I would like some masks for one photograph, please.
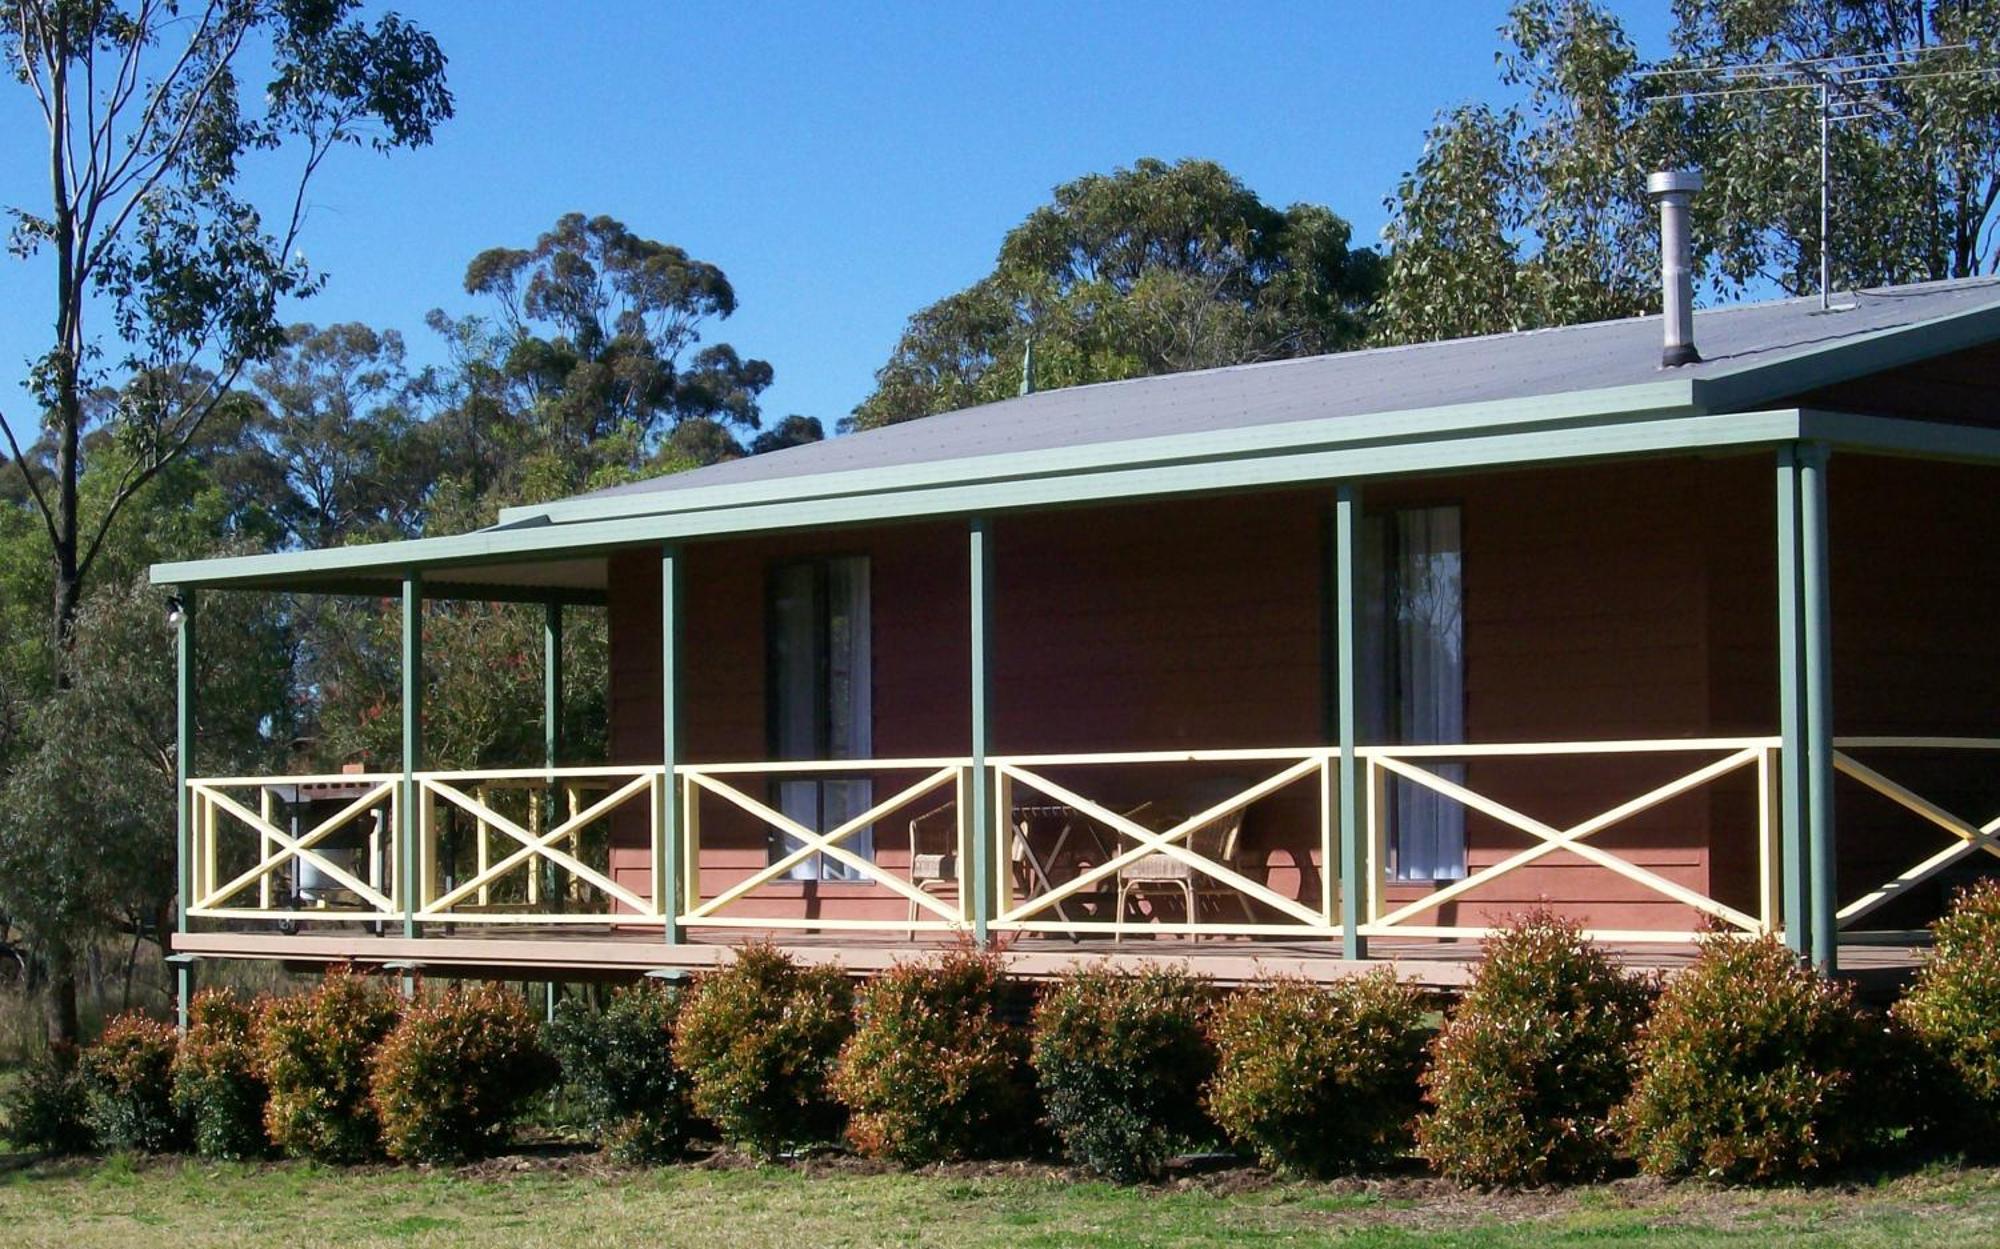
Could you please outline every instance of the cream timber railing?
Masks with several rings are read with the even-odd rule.
[[[1373,936],[1477,938],[1492,934],[1491,926],[1411,922],[1559,851],[1568,852],[1719,923],[1727,931],[1753,936],[1777,932],[1781,925],[1779,893],[1778,737],[1362,747],[1356,752],[1363,760],[1370,889],[1364,933]],[[1748,768],[1756,773],[1755,823],[1758,869],[1755,915],[1730,906],[1593,843],[1590,839],[1637,816]],[[1583,820],[1558,828],[1445,777],[1424,764],[1471,762],[1477,760],[1684,754],[1721,756]],[[1533,839],[1532,845],[1393,909],[1385,903],[1390,782],[1396,778],[1428,790]],[[1619,930],[1598,927],[1586,930],[1597,940],[1639,942],[1682,942],[1699,938],[1695,930]]]
[[[970,927],[973,892],[969,878],[972,760],[962,757],[682,765],[676,769],[680,785],[685,869],[679,923],[686,928],[743,928],[777,930],[899,930],[907,932],[958,932]],[[956,813],[953,894],[949,902],[850,846],[855,837],[949,788]],[[911,918],[816,917],[724,914],[734,905],[789,877],[800,866],[823,856],[853,874],[834,885],[871,884],[881,887],[910,905]],[[783,850],[758,869],[705,898],[701,893],[702,798],[706,794],[746,815],[757,825],[778,834]],[[747,790],[767,790],[784,780],[828,782],[916,776],[880,801],[822,833]]]
[[[1903,756],[1921,753],[1955,755],[1984,753],[1993,756],[1986,764],[1989,770],[2000,766],[2000,738],[1904,737],[1836,737],[1833,763],[1836,773],[1847,777],[1952,837],[1943,847],[1839,908],[1834,915],[1840,930],[1854,929],[1858,921],[1903,897],[1963,859],[1981,851],[2000,858],[2000,815],[1979,824],[1952,812],[1854,756],[1882,752]]]
[[[650,840],[657,841],[665,774],[662,768],[640,766],[417,773],[418,826],[423,832],[418,871],[423,887],[416,918],[423,921],[473,924],[602,925],[608,920],[660,922],[655,900],[616,882],[611,862],[610,818],[620,810],[644,802]],[[471,823],[471,873],[461,880],[457,867],[466,856],[457,836],[446,836],[447,824]]]
[[[1334,887],[1336,749],[1314,747],[1288,750],[1228,750],[1022,755],[990,758],[997,822],[995,931],[1020,933],[1277,936],[1324,938],[1340,936]],[[1257,803],[1308,781],[1316,786],[1317,882],[1311,904],[1285,895],[1249,875],[1240,848],[1245,814]],[[1185,898],[1182,919],[1135,926],[1128,921],[1128,907],[1141,887],[1171,883]],[[1126,799],[1116,802],[1082,793],[1083,784],[1058,781],[1051,772],[1075,768],[1119,771]],[[1219,889],[1232,896],[1244,919],[1216,922],[1201,919],[1199,902]],[[1134,779],[1164,767],[1200,768],[1211,780],[1152,785]],[[1035,846],[1032,818],[1019,813],[1057,811],[1056,845]],[[1067,876],[1057,859],[1079,833],[1093,851]],[[1260,780],[1217,779],[1222,771],[1265,771]],[[1278,914],[1278,920],[1258,919],[1251,902]],[[1175,788],[1198,797],[1174,799]],[[1080,915],[1075,907],[1087,902],[1093,909]]]
[[[395,918],[403,912],[402,887],[395,870],[394,835],[400,811],[400,778],[392,773],[340,774],[283,777],[227,777],[190,780],[192,896],[186,911],[192,917],[219,919],[261,919],[279,917],[296,909],[300,881],[308,871],[327,884],[314,911],[328,918],[375,920]],[[336,809],[306,826],[280,816],[279,806],[297,806],[320,797]],[[254,847],[223,834],[253,833]],[[280,885],[285,885],[287,906],[278,907]],[[241,796],[254,791],[254,810]],[[255,886],[255,904],[242,897]]]

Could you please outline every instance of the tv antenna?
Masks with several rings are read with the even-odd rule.
[[[1744,95],[1784,92],[1813,92],[1818,109],[1819,291],[1822,312],[1831,309],[1831,248],[1830,133],[1835,124],[1868,117],[1895,118],[1901,114],[1882,96],[1885,87],[1917,80],[2000,75],[2000,65],[1939,67],[1938,56],[1953,53],[1977,55],[1982,49],[1969,42],[1900,50],[1753,63],[1717,63],[1653,68],[1635,74],[1639,80],[1686,81],[1686,87],[1666,86],[1644,99],[1649,105]]]

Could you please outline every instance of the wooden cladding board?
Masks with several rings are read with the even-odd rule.
[[[1383,484],[1365,494],[1369,508],[1458,504],[1464,515],[1467,738],[1478,743],[1771,733],[1777,718],[1773,686],[1750,698],[1774,609],[1770,457],[1595,465]],[[992,662],[996,754],[1306,746],[1322,739],[1322,513],[1329,493],[1299,490],[1002,516],[993,524],[996,576]],[[968,749],[966,533],[959,524],[915,524],[687,546],[682,741],[688,762],[764,760],[764,576],[772,561],[818,554],[869,554],[874,582],[874,731],[877,755],[959,755]],[[1714,868],[1753,865],[1750,786],[1742,783],[1681,798],[1601,836],[1597,843],[1692,889],[1707,891]],[[1560,853],[1458,901],[1443,919],[1475,924],[1546,902],[1607,929],[1685,929],[1690,912],[1567,853]],[[1470,786],[1561,828],[1708,762],[1708,758],[1481,761],[1470,768]],[[612,748],[617,761],[647,761],[658,752],[658,555],[633,551],[612,561]],[[1246,825],[1250,876],[1318,906],[1318,800],[1309,782],[1258,805]],[[907,904],[867,885],[783,883],[745,900],[743,912],[894,918]],[[764,862],[764,834],[711,800],[702,808],[702,893],[711,897]],[[1204,769],[1181,769],[1179,782],[1137,767],[1092,778],[1091,797],[1134,802],[1195,781]],[[1475,816],[1469,828],[1473,869],[1528,846],[1528,839]],[[634,890],[648,888],[642,826],[625,823],[617,875]],[[908,820],[891,818],[875,830],[882,862],[904,862]],[[1209,765],[1207,785],[1258,780],[1257,767]]]

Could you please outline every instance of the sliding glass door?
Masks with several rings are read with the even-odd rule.
[[[784,563],[770,573],[767,614],[769,715],[773,759],[868,759],[872,753],[872,672],[869,563],[865,557],[841,557]],[[871,780],[827,776],[778,782],[775,803],[790,818],[821,833],[829,831],[873,805]],[[855,870],[823,855],[813,855],[790,870],[793,879],[854,879]],[[873,858],[872,829],[864,829],[839,843],[862,857]],[[769,851],[772,862],[797,848],[796,839],[773,831]]]

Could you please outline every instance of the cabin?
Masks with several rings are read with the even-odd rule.
[[[1229,980],[1275,971],[1329,979],[1388,961],[1431,984],[1458,984],[1492,926],[1530,907],[1562,912],[1636,961],[1668,966],[1706,932],[1777,936],[1828,971],[1905,962],[1952,888],[2000,860],[2000,280],[1962,280],[1475,338],[1048,391],[510,512],[466,536],[161,565],[152,576],[179,596],[183,770],[189,762],[202,599],[221,592],[365,595],[401,601],[404,686],[401,766],[318,776],[182,777],[178,956],[348,962],[455,975],[558,979],[695,971],[758,939],[865,973],[944,942],[990,944],[1026,977],[1096,959],[1185,961]],[[611,638],[609,758],[568,759],[558,741],[514,770],[433,771],[423,751],[424,604],[453,598],[543,603],[552,658],[541,677],[554,724],[565,612],[601,606]]]

